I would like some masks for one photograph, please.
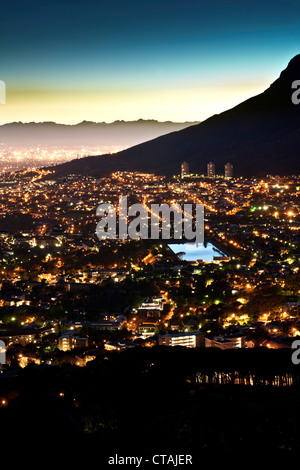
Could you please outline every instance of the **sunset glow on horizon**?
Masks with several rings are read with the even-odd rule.
[[[36,0],[30,2],[18,0],[13,3],[4,0],[0,8],[4,23],[2,27],[0,79],[6,81],[7,91],[6,105],[0,107],[0,124],[18,121],[29,122],[54,121],[60,123],[75,124],[84,120],[99,122],[111,122],[119,120],[155,119],[159,121],[201,121],[236,105],[240,102],[263,91],[276,79],[292,57],[299,52],[300,24],[299,4],[293,1],[287,4],[253,1],[239,2],[235,0],[226,5],[219,0],[209,3],[190,0],[184,4],[176,0],[172,2],[154,0],[143,4],[134,0],[124,3],[91,0],[83,4],[80,0],[69,3],[65,0],[42,5]]]
[[[111,90],[106,93],[97,90],[59,91],[11,90],[7,90],[7,104],[5,108],[5,113],[1,113],[0,123],[23,121],[24,122],[36,122],[51,121],[68,124],[76,124],[84,120],[98,122],[112,122],[116,120],[134,121],[140,119],[155,119],[159,121],[173,121],[177,122],[190,121],[201,121],[236,105],[240,102],[264,90],[264,83],[248,85],[210,86],[195,88],[184,88],[168,90],[140,90],[136,91],[130,90]]]

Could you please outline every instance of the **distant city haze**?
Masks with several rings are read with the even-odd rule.
[[[197,124],[197,122],[176,123],[172,122],[160,122],[153,120],[141,120],[128,122],[122,121],[116,121],[112,123],[97,123],[84,121],[75,125],[65,125],[52,122],[36,123],[26,123],[16,122],[0,126],[0,171],[13,171],[59,164],[89,155],[98,155],[114,153],[160,136]]]

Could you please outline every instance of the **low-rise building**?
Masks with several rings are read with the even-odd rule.
[[[58,341],[58,346],[60,350],[64,351],[68,351],[72,349],[79,348],[83,348],[88,347],[88,338],[86,337],[76,336],[74,331],[68,331],[61,335]]]
[[[181,333],[168,333],[159,336],[158,341],[158,345],[173,346],[183,346],[191,348],[204,347],[205,343],[205,338],[203,332],[185,332]]]
[[[0,340],[3,340],[7,346],[14,344],[20,344],[24,346],[29,343],[36,342],[36,336],[39,332],[38,330],[34,329],[13,329],[15,330],[0,331]]]
[[[151,322],[143,322],[138,328],[138,332],[141,336],[144,340],[145,339],[154,335],[156,326],[155,323]]]
[[[246,338],[245,336],[241,336],[234,335],[230,336],[224,336],[206,337],[205,340],[205,347],[207,348],[212,347],[219,348],[223,350],[230,349],[234,349],[243,348],[247,347]]]
[[[132,348],[137,347],[137,344],[133,343],[129,341],[119,340],[121,341],[115,340],[111,340],[113,341],[107,341],[104,346],[106,350],[110,351],[115,350],[115,351],[119,351]]]
[[[96,322],[98,321],[93,322],[87,321],[82,323],[82,326],[93,329],[98,330],[116,330],[121,329],[121,328],[124,324],[126,321],[126,317],[122,315],[118,315],[114,321],[106,321]]]

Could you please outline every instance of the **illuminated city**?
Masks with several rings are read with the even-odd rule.
[[[26,147],[8,146],[0,143],[0,173],[12,172],[17,171],[21,171],[28,168],[33,169],[39,168],[43,166],[52,166],[69,161],[76,158],[81,158],[90,155],[98,155],[111,153],[115,153],[122,150],[123,148],[119,146],[80,146],[76,145],[72,146],[56,147],[50,146]]]
[[[0,178],[0,270],[1,274],[0,307],[0,339],[6,347],[6,362],[1,371],[4,385],[11,371],[21,377],[23,371],[29,374],[32,367],[42,371],[49,368],[55,371],[72,369],[75,381],[78,368],[84,374],[100,368],[105,377],[103,360],[120,373],[117,356],[130,364],[142,356],[154,374],[161,361],[168,360],[168,371],[174,361],[184,361],[183,350],[192,351],[196,356],[189,356],[190,366],[184,366],[184,383],[190,387],[207,386],[227,386],[263,387],[288,390],[298,385],[299,377],[297,369],[292,369],[291,355],[294,340],[300,339],[300,306],[299,297],[300,275],[299,247],[300,225],[299,196],[300,176],[251,178],[216,175],[186,174],[168,176],[138,172],[115,172],[109,177],[99,177],[72,175],[57,178],[54,171],[50,168],[3,173]],[[126,195],[131,204],[139,202],[148,207],[152,204],[204,204],[205,238],[204,245],[188,243],[184,240],[99,240],[96,234],[96,210],[99,204],[106,202],[118,206],[119,195]],[[109,430],[109,422],[102,412],[89,409],[90,398],[89,385],[83,393],[71,382],[57,387],[50,386],[46,393],[61,400],[68,400],[81,412],[85,434],[97,435],[101,426]],[[269,372],[267,351],[280,354],[276,360],[285,361],[283,366]],[[14,406],[14,397],[3,388],[1,392],[1,407],[5,410]],[[227,356],[216,358],[213,351],[235,354],[234,372],[227,373]],[[246,374],[237,357],[245,352],[250,355],[243,356],[249,368]],[[258,350],[262,369],[258,374],[255,359]],[[137,386],[136,376],[132,376],[130,384]],[[115,380],[106,383],[109,391]],[[203,367],[197,360],[203,354]],[[168,350],[175,352],[170,357],[165,355]]]
[[[299,177],[269,177],[264,179],[226,178],[222,176],[211,178],[199,175],[167,177],[150,174],[118,172],[107,178],[69,176],[63,179],[53,180],[51,170],[27,171],[2,175],[0,183],[0,194],[2,273],[1,307],[2,329],[7,328],[11,343],[34,343],[34,360],[40,361],[44,342],[51,330],[51,351],[60,345],[58,325],[72,325],[73,332],[84,337],[82,355],[89,354],[89,349],[107,347],[103,340],[110,340],[110,329],[117,329],[129,345],[144,344],[149,347],[159,343],[161,334],[174,332],[200,331],[207,339],[213,336],[224,339],[239,335],[245,348],[259,344],[276,349],[291,343],[300,334],[298,292],[299,282]],[[131,202],[142,201],[146,205],[157,201],[172,204],[186,202],[205,204],[205,242],[211,242],[221,252],[207,259],[184,260],[179,252],[163,241],[142,240],[135,246],[133,241],[115,240],[98,241],[95,233],[97,205],[104,201],[115,204],[120,194],[128,194]],[[88,292],[95,290],[99,296],[108,282],[113,290],[123,292],[122,296],[107,297],[93,305],[88,300]],[[106,339],[102,332],[99,341],[89,339],[90,323],[92,319],[91,328],[108,331]],[[38,282],[47,299],[34,294]],[[30,335],[24,337],[24,328],[30,326]],[[15,330],[21,332],[21,339],[14,335]],[[131,285],[127,298],[123,291]],[[146,286],[139,292],[138,283]],[[54,360],[50,351],[47,361]],[[132,300],[132,287],[137,289]],[[151,297],[158,297],[152,305]],[[26,363],[22,353],[21,364]]]

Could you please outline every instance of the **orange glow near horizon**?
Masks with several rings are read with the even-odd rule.
[[[109,89],[101,91],[97,90],[39,90],[31,88],[17,89],[7,89],[6,105],[0,105],[0,124],[19,121],[26,122],[36,122],[51,121],[68,124],[76,124],[84,120],[99,122],[112,122],[116,120],[122,120],[131,121],[141,119],[155,119],[159,121],[172,121],[176,122],[205,120],[214,114],[220,113],[261,92],[266,88],[265,83],[254,83],[217,84],[188,87],[186,83],[176,88],[162,89]]]

